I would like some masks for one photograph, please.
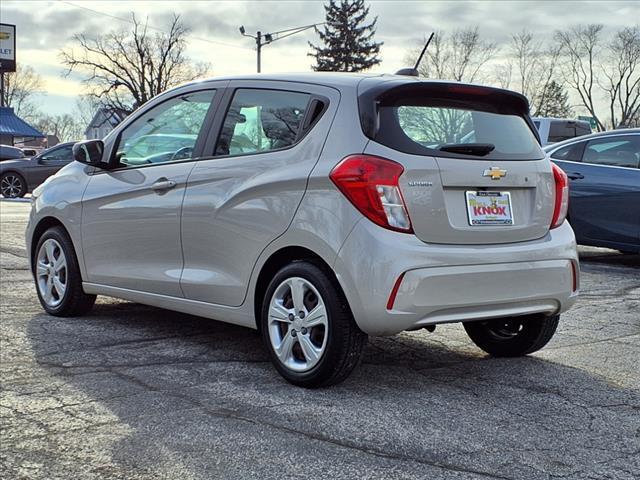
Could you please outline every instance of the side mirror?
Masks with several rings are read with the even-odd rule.
[[[92,166],[99,167],[103,165],[102,160],[104,148],[104,144],[102,140],[87,140],[74,144],[73,149],[72,149],[74,160]]]

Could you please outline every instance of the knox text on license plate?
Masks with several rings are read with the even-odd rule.
[[[469,224],[473,226],[490,225],[513,225],[514,221],[512,212],[510,192],[482,191],[466,191],[466,202]]]

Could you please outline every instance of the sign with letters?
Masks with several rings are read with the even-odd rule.
[[[16,26],[8,24],[0,23],[0,72],[15,72],[16,68],[16,57],[15,53],[16,47]]]

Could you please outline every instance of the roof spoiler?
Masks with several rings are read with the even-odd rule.
[[[431,101],[444,98],[453,99],[462,106],[469,102],[488,105],[502,113],[514,113],[524,116],[535,135],[539,138],[539,134],[529,116],[529,102],[525,96],[513,91],[492,87],[452,82],[426,81],[408,81],[404,79],[397,78],[392,80],[378,84],[360,93],[358,100],[360,117],[363,131],[368,138],[375,138],[378,127],[378,106],[383,105],[393,105],[408,97],[421,98]]]

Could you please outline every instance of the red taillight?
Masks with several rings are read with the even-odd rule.
[[[555,185],[555,195],[554,210],[550,228],[552,229],[560,226],[564,221],[567,215],[569,199],[569,185],[567,176],[561,168],[552,163],[552,167]]]
[[[368,155],[351,155],[342,160],[330,173],[330,178],[340,190],[362,214],[375,223],[383,227],[397,231],[411,233],[412,229],[410,219],[401,193],[399,188],[398,181],[404,170],[403,166],[390,160]]]

